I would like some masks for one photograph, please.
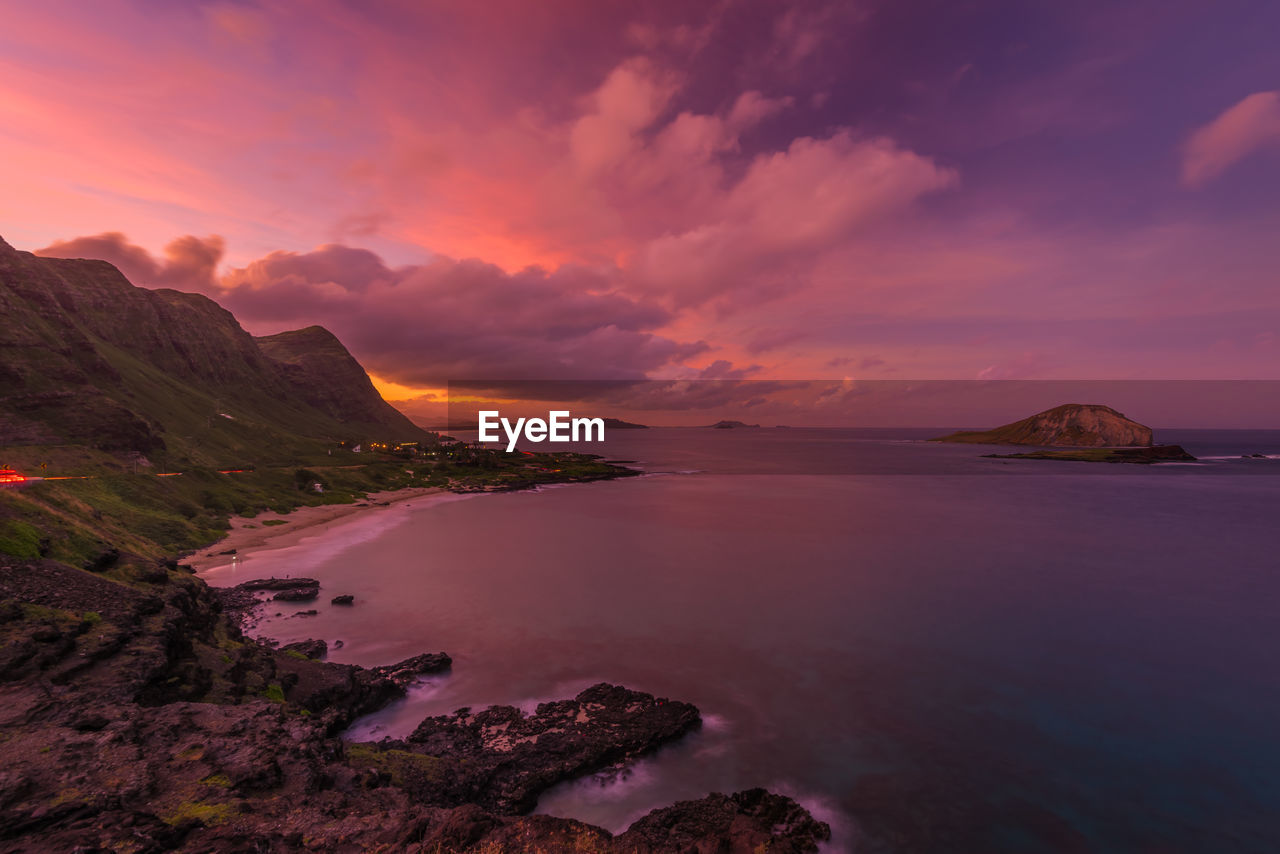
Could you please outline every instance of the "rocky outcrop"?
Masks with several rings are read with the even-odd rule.
[[[1124,463],[1145,465],[1167,462],[1195,461],[1196,458],[1179,445],[1161,445],[1157,446],[1126,448],[1090,448],[1074,450],[1044,450],[1025,453],[983,455],[989,458],[1004,459],[1031,459],[1088,462]]]
[[[328,643],[322,639],[306,639],[279,646],[280,651],[287,653],[291,651],[311,659],[323,659],[328,653]]]
[[[418,676],[441,673],[450,669],[452,664],[452,658],[444,652],[437,653],[423,653],[392,665],[378,666],[371,668],[373,672],[402,686],[406,686],[416,680]]]
[[[682,802],[653,811],[638,820],[615,840],[619,846],[633,845],[639,850],[683,852],[709,850],[746,851],[767,851],[773,854],[795,854],[818,851],[818,843],[830,840],[830,828],[791,799],[757,788],[728,796],[716,793],[699,800]],[[720,848],[705,849],[706,840],[716,839]]]
[[[276,601],[293,602],[302,602],[311,601],[317,598],[319,594],[319,587],[296,587],[275,592],[271,599]]]
[[[556,783],[613,766],[650,752],[700,726],[700,715],[694,706],[603,683],[587,689],[573,699],[540,704],[531,716],[512,706],[494,706],[478,712],[463,709],[453,715],[428,718],[405,740],[360,745],[357,762],[375,767],[396,766],[404,779],[402,784],[425,802],[444,807],[473,803],[502,814],[518,814],[532,809],[541,793]]]
[[[317,598],[319,589],[319,581],[311,578],[273,578],[249,580],[231,588],[212,588],[213,594],[221,605],[222,610],[239,623],[247,624],[256,620],[259,607],[268,599],[277,598],[287,601],[308,601]]]
[[[284,578],[270,577],[270,578],[250,580],[237,585],[237,589],[248,591],[280,591],[309,588],[318,588],[320,583],[317,579],[303,577],[293,578]]]
[[[1066,404],[991,430],[983,431],[963,431],[933,440],[952,443],[1029,445],[1047,447],[1113,447],[1150,446],[1153,440],[1152,429],[1130,419],[1110,407],[1099,405]]]
[[[375,670],[315,661],[244,638],[203,582],[176,568],[123,555],[108,577],[46,561],[0,560],[0,714],[5,761],[0,770],[0,851],[126,850],[146,854],[175,851],[402,851],[407,852],[591,850],[607,854],[655,854],[673,851],[813,851],[829,831],[790,799],[755,791],[685,802],[657,811],[617,837],[582,822],[520,814],[547,785],[654,748],[697,725],[697,709],[614,686],[596,685],[574,699],[544,704],[530,717],[508,706],[424,721],[410,742],[345,745],[336,735],[354,719],[404,695],[398,680],[448,661],[437,653]]]

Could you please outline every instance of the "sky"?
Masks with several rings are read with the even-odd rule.
[[[1280,4],[1261,2],[747,2],[267,2],[0,2],[0,237],[37,254],[109,259],[137,284],[202,292],[222,303],[255,335],[320,323],[342,338],[387,396],[409,409],[451,380],[767,380],[1280,379]]]

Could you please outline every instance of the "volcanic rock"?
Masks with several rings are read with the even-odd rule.
[[[1099,405],[1065,404],[1009,424],[986,431],[963,431],[933,440],[943,442],[977,444],[1007,444],[1049,447],[1109,447],[1150,446],[1153,440],[1152,429],[1130,419],[1110,407]]]
[[[285,652],[292,651],[299,653],[310,659],[322,659],[327,655],[328,645],[323,639],[307,639],[286,644],[280,647],[280,650]]]
[[[425,718],[405,742],[383,742],[378,747],[431,757],[429,771],[422,778],[432,784],[405,785],[425,800],[442,805],[475,803],[501,813],[523,813],[533,808],[540,793],[559,782],[601,770],[645,754],[696,729],[702,723],[697,709],[693,705],[603,683],[584,690],[573,699],[539,704],[531,716],[512,706],[493,706],[474,714],[467,708],[450,715]]]
[[[392,665],[374,666],[371,671],[404,687],[413,682],[417,676],[439,673],[451,668],[452,658],[444,652],[437,653],[423,653]]]

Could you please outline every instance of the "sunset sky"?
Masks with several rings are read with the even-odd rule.
[[[514,2],[0,3],[0,235],[15,247],[52,255],[110,259],[138,285],[200,291],[216,298],[257,335],[317,323],[332,329],[394,397],[462,378],[1280,378],[1280,3],[738,2],[698,3]]]

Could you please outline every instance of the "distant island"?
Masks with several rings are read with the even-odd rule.
[[[606,429],[649,429],[649,425],[640,424],[615,418],[605,417],[603,421]]]
[[[962,431],[932,440],[955,443],[1030,445],[1042,447],[1119,447],[1152,446],[1154,433],[1151,428],[1130,419],[1108,406],[1093,404],[1065,404],[1036,414],[1024,419],[986,431]]]
[[[1153,429],[1128,418],[1111,407],[1097,404],[1065,404],[987,431],[962,431],[931,440],[939,442],[996,445],[1028,445],[1043,448],[1064,448],[1073,450],[1042,450],[1024,453],[986,455],[994,458],[1133,463],[1146,464],[1165,461],[1188,461],[1196,458],[1177,445],[1153,445]]]
[[[707,426],[716,429],[751,428],[759,428],[760,424],[748,424],[741,421],[733,420],[721,420],[712,425]]]

